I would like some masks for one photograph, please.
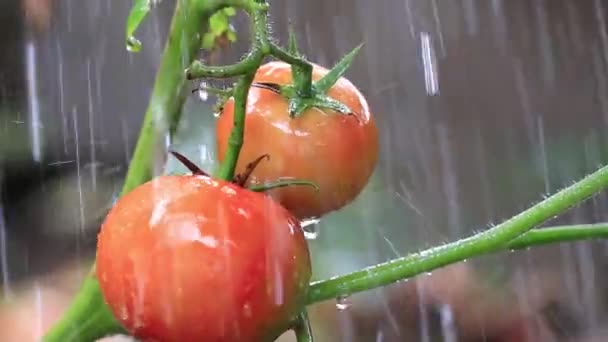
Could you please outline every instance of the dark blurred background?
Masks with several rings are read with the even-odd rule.
[[[366,44],[347,75],[366,94],[381,130],[381,161],[373,180],[362,196],[348,208],[323,220],[315,227],[319,236],[311,242],[317,279],[342,273],[473,233],[509,217],[608,162],[607,128],[608,118],[608,4],[601,0],[497,0],[487,1],[391,0],[271,1],[273,32],[285,42],[288,24],[292,20],[302,49],[312,61],[329,66],[362,41]],[[5,0],[0,2],[0,173],[0,263],[4,298],[16,298],[20,288],[72,268],[83,269],[94,254],[95,236],[100,222],[118,190],[138,134],[175,2],[163,0],[137,34],[144,44],[143,52],[131,55],[124,47],[124,23],[131,1]],[[346,299],[338,311],[334,302],[314,308],[315,329],[321,341],[484,341],[577,341],[606,340],[606,243],[580,242],[479,258],[410,282]],[[182,126],[173,143],[202,166],[214,165],[211,104],[192,96],[186,107]],[[550,223],[592,223],[606,220],[607,195],[603,194]],[[219,53],[218,63],[234,62],[247,48],[245,19],[239,16],[235,22],[240,41]],[[71,292],[78,282],[71,281],[67,287]],[[510,332],[525,331],[510,340]]]

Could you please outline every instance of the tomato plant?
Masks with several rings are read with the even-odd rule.
[[[312,342],[312,333],[304,306],[383,286],[483,254],[567,241],[608,237],[608,224],[596,224],[536,229],[546,222],[608,187],[608,167],[604,167],[506,221],[467,238],[431,248],[346,274],[308,284],[311,260],[297,219],[316,217],[345,206],[362,190],[376,165],[379,134],[365,99],[351,82],[342,77],[359,48],[354,49],[330,70],[308,62],[298,52],[294,34],[286,51],[269,35],[269,3],[264,0],[226,0],[208,1],[186,0],[177,2],[173,20],[148,107],[119,200],[106,219],[99,236],[97,264],[68,309],[42,339],[47,342],[90,341],[122,331],[117,320],[135,336],[148,341],[238,341],[271,340],[290,327],[299,342]],[[209,90],[222,102],[229,97],[216,127],[221,162],[215,180],[199,173],[191,176],[164,176],[152,181],[155,144],[178,126],[185,97],[179,96],[189,80],[237,78],[230,88]],[[228,7],[245,11],[251,17],[252,46],[245,57],[232,65],[208,65],[196,59],[206,32],[212,16]],[[142,47],[133,34],[153,6],[149,0],[135,0],[127,21],[126,37],[127,49],[134,52]],[[268,191],[294,214],[268,197],[242,188],[241,184],[257,191]],[[215,28],[225,28],[225,18],[218,15]],[[282,61],[261,65],[268,56]],[[270,155],[271,161],[263,163],[264,155]],[[290,185],[315,185],[295,188]]]
[[[287,187],[273,190],[268,193],[300,219],[313,218],[341,208],[352,201],[366,185],[375,167],[378,156],[378,134],[374,119],[365,98],[350,81],[342,77],[326,92],[329,97],[346,105],[352,112],[349,116],[327,108],[311,107],[296,117],[290,116],[288,98],[268,88],[253,86],[249,90],[245,122],[244,142],[236,171],[244,171],[247,162],[262,154],[269,154],[270,160],[260,164],[252,174],[250,184],[257,184],[284,177],[309,180],[318,185],[320,190],[303,187]],[[254,82],[261,84],[273,84],[284,85],[292,83],[292,73],[290,64],[277,61],[262,65],[255,74]],[[225,154],[234,119],[234,100],[225,102],[216,127],[218,156],[222,158]],[[327,74],[329,70],[313,64],[313,80],[317,81]]]
[[[287,329],[302,309],[311,272],[307,245],[298,222],[290,213],[267,196],[241,188],[231,183],[201,175],[162,176],[140,186],[119,199],[108,215],[99,234],[96,272],[102,292],[114,315],[131,334],[144,340],[171,341],[260,341],[271,340]]]

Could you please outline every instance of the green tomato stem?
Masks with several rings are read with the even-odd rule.
[[[228,140],[228,146],[224,160],[220,166],[217,176],[218,178],[230,181],[234,178],[235,171],[243,141],[248,91],[254,77],[254,73],[252,72],[245,75],[241,76],[234,89],[234,97],[235,101],[234,110],[234,125]]]
[[[257,8],[252,4],[246,7],[248,12],[252,18],[252,30],[253,34],[252,41],[253,43],[250,52],[240,61],[232,65],[214,66],[204,65],[201,61],[195,60],[186,71],[187,79],[210,78],[229,78],[244,75],[256,70],[260,65],[263,59],[269,52],[269,45],[267,21],[267,6],[262,6],[259,2]]]
[[[259,50],[253,50],[243,59],[236,64],[225,66],[208,66],[197,60],[193,62],[186,72],[188,79],[209,78],[227,78],[242,75],[253,69],[257,68],[262,57],[262,55]]]
[[[509,243],[523,234],[608,187],[608,166],[602,168],[574,184],[566,188],[510,219],[488,230],[458,241],[423,251],[347,274],[326,280],[312,283],[309,293],[308,303],[313,303],[340,297],[390,284],[405,279],[454,263],[462,261],[472,257],[509,248]],[[522,248],[528,243],[539,243],[550,240],[539,230],[530,238],[523,237],[523,242],[515,240],[515,247]],[[559,236],[570,241],[574,239],[573,232],[562,230],[556,234],[548,235],[553,237]],[[588,232],[580,238],[590,237]],[[605,231],[601,231],[600,236],[604,236]]]
[[[584,240],[591,240],[608,238],[608,223],[600,223],[596,224],[589,224],[565,226],[553,227],[532,230],[517,238],[508,243],[507,249],[514,250],[528,249],[533,246],[538,246],[556,243],[570,242]]]
[[[312,188],[317,192],[320,190],[318,185],[316,183],[304,180],[299,180],[293,179],[295,180],[279,180],[272,182],[261,184],[252,185],[248,189],[254,192],[264,192],[280,188],[290,187],[297,186],[307,186]]]
[[[276,44],[270,44],[270,51],[273,56],[283,61],[292,65],[293,83],[299,97],[304,98],[304,99],[313,97],[314,94],[312,84],[312,73],[313,69],[312,65],[305,60],[286,51]]]
[[[48,342],[55,341],[78,341],[89,342],[110,334],[123,333],[121,326],[114,318],[107,305],[105,304],[100,292],[99,285],[95,277],[93,269],[85,279],[79,292],[74,299],[72,304],[64,314],[61,320],[49,330],[43,340]]]
[[[163,136],[172,132],[176,127],[180,117],[181,109],[186,98],[184,70],[195,58],[200,45],[199,37],[209,16],[213,13],[217,4],[194,0],[179,0],[176,6],[166,46],[156,78],[150,102],[144,118],[141,130],[122,190],[123,195],[153,177],[153,168],[155,157],[154,151],[157,144],[163,141]],[[105,304],[98,284],[92,272],[87,278],[79,292],[65,314],[57,324],[53,326],[43,340],[47,342],[63,342],[78,341],[89,342],[110,334],[121,332],[122,328],[114,318]]]
[[[313,342],[313,338],[312,331],[309,319],[305,309],[298,317],[293,328],[295,333],[297,342]]]

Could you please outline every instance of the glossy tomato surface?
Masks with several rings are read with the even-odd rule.
[[[137,188],[120,198],[108,215],[99,234],[96,273],[105,299],[116,317],[131,334],[145,341],[179,342],[224,341],[265,341],[273,339],[285,330],[301,308],[311,274],[308,248],[298,221],[286,210],[267,196],[238,187],[230,183],[203,176],[162,176]]]
[[[312,181],[319,185],[321,191],[315,192],[312,188],[300,186],[273,190],[270,194],[300,219],[318,217],[328,212],[339,209],[352,201],[362,190],[367,183],[376,165],[378,154],[378,134],[374,119],[365,98],[352,83],[345,78],[341,78],[326,94],[345,104],[353,111],[353,115],[346,115],[327,109],[311,108],[295,118],[289,117],[288,102],[283,96],[267,89],[252,86],[248,95],[244,141],[236,171],[242,172],[248,163],[263,154],[270,154],[270,160],[260,163],[249,180],[253,184],[276,180],[280,178],[294,178]],[[282,62],[271,62],[262,66],[256,73],[255,82],[267,82],[287,85],[292,82],[290,66]],[[218,156],[220,160],[224,157],[233,123],[234,103],[231,99],[225,105],[216,125]],[[313,79],[318,80],[329,71],[314,64]]]

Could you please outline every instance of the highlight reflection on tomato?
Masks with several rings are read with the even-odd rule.
[[[286,210],[267,196],[244,189],[230,183],[203,176],[162,176],[139,187],[119,199],[107,217],[99,234],[96,273],[105,299],[116,317],[132,335],[146,341],[180,342],[221,341],[270,341],[286,330],[304,304],[305,294],[311,274],[309,252],[298,221]]]
[[[343,77],[327,92],[328,96],[343,103],[353,111],[352,115],[347,115],[327,109],[311,108],[294,118],[290,117],[288,111],[288,100],[283,96],[271,90],[253,87],[249,90],[246,114],[244,141],[236,171],[242,172],[248,162],[264,154],[270,155],[270,161],[262,162],[252,174],[250,184],[257,184],[283,178],[292,178],[308,180],[318,184],[320,192],[308,187],[292,187],[276,189],[269,192],[273,197],[300,219],[318,217],[331,211],[339,209],[352,201],[362,190],[367,183],[376,165],[378,154],[378,134],[374,119],[365,98],[352,83]],[[259,67],[253,82],[285,85],[292,82],[290,65],[282,62],[271,62]],[[230,133],[233,125],[234,103],[233,98],[225,104],[216,126],[218,155],[221,161],[226,152]],[[322,78],[329,70],[313,64],[313,81]]]

